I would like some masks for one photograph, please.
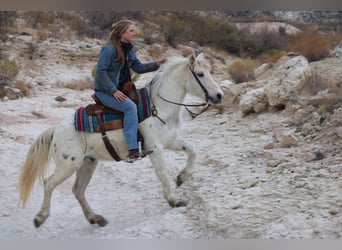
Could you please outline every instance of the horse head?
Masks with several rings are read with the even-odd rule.
[[[192,74],[190,75],[187,87],[187,92],[198,97],[205,99],[207,103],[214,104],[218,104],[222,102],[223,98],[223,92],[211,75],[210,70],[211,72],[211,66],[205,57],[203,52],[202,51],[198,52],[195,52],[190,55],[188,59],[188,65],[189,69]]]

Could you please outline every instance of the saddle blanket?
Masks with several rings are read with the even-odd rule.
[[[100,132],[96,130],[99,123],[98,119],[96,115],[89,115],[86,111],[86,107],[81,107],[76,110],[74,117],[74,126],[76,131],[89,132]],[[139,104],[137,105],[138,115],[138,119],[140,123],[147,118],[151,116],[150,101],[148,94],[147,88],[137,89],[139,100]],[[104,123],[109,121],[121,119],[120,114],[105,113],[101,115]]]
[[[95,115],[90,115],[86,112],[86,108],[84,107],[79,107],[75,113],[74,118],[74,124],[76,131],[91,132],[98,132],[96,129],[99,124],[98,117]],[[106,114],[102,114],[103,123],[104,122],[105,122],[113,120],[120,119],[120,115],[118,114],[112,114],[108,113]]]

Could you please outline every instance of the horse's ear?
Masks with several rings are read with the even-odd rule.
[[[192,69],[193,68],[196,60],[196,56],[195,52],[193,53],[189,56],[189,65]]]
[[[203,50],[202,49],[198,49],[194,51],[196,57],[203,53]]]
[[[198,50],[194,50],[194,52],[190,55],[189,60],[189,64],[192,68],[193,67],[197,57],[199,56],[203,56],[203,51],[200,49],[196,49]]]

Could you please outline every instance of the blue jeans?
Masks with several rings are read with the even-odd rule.
[[[138,149],[137,132],[138,134],[138,122],[137,107],[135,103],[131,99],[127,98],[124,102],[118,102],[115,97],[108,94],[102,91],[95,90],[95,94],[102,103],[106,106],[124,113],[123,125],[124,133],[128,145],[128,149]]]

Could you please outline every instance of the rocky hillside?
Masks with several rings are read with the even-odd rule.
[[[312,24],[322,26],[340,27],[342,24],[342,11],[227,11],[221,16],[230,17],[254,20],[266,19],[271,20],[279,20],[291,22],[301,24]]]

